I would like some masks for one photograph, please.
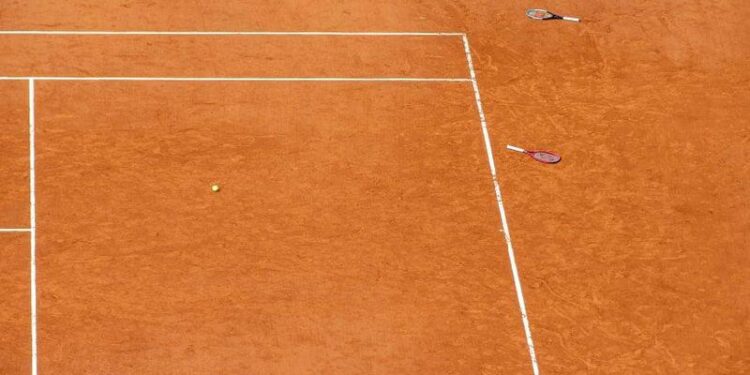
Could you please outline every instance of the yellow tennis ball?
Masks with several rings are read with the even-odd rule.
[[[211,186],[211,190],[214,192],[219,192],[221,188],[218,184],[214,184]]]

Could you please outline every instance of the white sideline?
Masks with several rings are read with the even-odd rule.
[[[25,232],[31,232],[31,229],[29,228],[0,228],[0,233],[6,233]]]
[[[518,268],[516,262],[504,205],[502,199],[501,191],[494,161],[493,153],[485,115],[482,104],[469,44],[467,36],[463,35],[463,42],[470,75],[475,97],[476,104],[480,119],[490,171],[494,185],[496,199],[501,219],[503,232],[505,240],[518,302],[520,310],[533,372],[534,375],[540,374],[527,313]]]
[[[62,81],[195,81],[218,82],[246,81],[257,82],[471,82],[470,78],[419,78],[397,77],[122,77],[100,76],[85,77],[65,76],[0,76],[0,81],[7,80]]]
[[[30,275],[31,330],[32,375],[38,375],[37,360],[37,295],[36,272],[36,205],[35,182],[35,94],[34,79],[29,79],[28,83],[29,95],[28,93],[29,107],[29,173],[30,195]]]
[[[348,32],[326,31],[314,32],[252,31],[145,31],[98,31],[94,30],[88,31],[78,31],[72,30],[68,31],[42,30],[0,30],[0,35],[80,35],[103,36],[126,36],[130,35],[139,36],[242,36],[440,36],[463,36],[463,33],[451,32]]]

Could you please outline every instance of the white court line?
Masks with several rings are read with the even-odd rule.
[[[100,76],[85,77],[65,76],[0,76],[0,81],[5,80],[23,80],[46,81],[191,81],[220,82],[302,82],[471,82],[470,78],[418,78],[396,77],[325,77],[122,77]]]
[[[31,232],[31,229],[29,228],[0,228],[0,233],[5,233],[24,232]]]
[[[466,57],[475,97],[476,104],[480,119],[489,166],[494,185],[496,199],[501,219],[503,232],[506,244],[518,301],[533,371],[534,375],[540,375],[536,354],[531,334],[530,325],[526,309],[518,268],[516,262],[504,205],[502,199],[501,191],[494,161],[493,153],[485,115],[482,104],[469,44],[468,38],[464,34],[463,41]]]
[[[141,31],[119,32],[81,31],[0,31],[0,35],[174,35],[284,35],[335,36],[339,35],[358,36],[462,36],[471,78],[403,78],[391,77],[375,78],[293,77],[281,78],[259,77],[54,77],[0,77],[0,80],[29,80],[30,170],[31,228],[27,230],[31,232],[31,299],[32,375],[38,375],[37,358],[37,342],[36,249],[36,226],[34,156],[34,84],[35,80],[76,81],[250,81],[273,82],[472,82],[476,103],[480,118],[491,173],[511,265],[515,285],[533,368],[535,375],[539,375],[539,372],[519,277],[496,171],[486,120],[481,101],[467,36],[462,33],[385,33],[309,32],[161,32]]]
[[[137,36],[426,36],[437,37],[450,36],[463,36],[463,33],[453,32],[338,32],[334,31],[326,32],[299,32],[267,31],[79,31],[71,30],[67,31],[45,30],[0,30],[0,35],[80,35],[103,36],[126,36],[130,35]]]
[[[35,83],[34,79],[29,79],[28,83],[29,91],[29,164],[30,168],[29,172],[30,194],[30,230],[31,234],[30,239],[30,273],[31,283],[30,287],[31,303],[31,327],[32,375],[37,375],[38,371],[37,366],[37,310],[36,265],[36,205],[35,182]]]

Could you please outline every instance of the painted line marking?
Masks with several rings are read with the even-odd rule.
[[[6,233],[25,232],[31,232],[31,229],[29,228],[0,228],[0,233]]]
[[[423,36],[428,37],[463,36],[465,33],[451,32],[349,32],[327,31],[292,32],[274,31],[145,31],[94,31],[58,30],[0,30],[0,35],[79,35],[102,36],[126,36],[130,35],[139,36]]]
[[[368,78],[364,77],[360,78],[354,77],[350,78],[344,77],[280,77],[276,78],[272,77],[114,77],[102,76],[84,77],[62,76],[0,76],[0,80],[23,80],[46,81],[180,81],[231,82],[235,81],[244,82],[246,81],[251,82],[455,82],[453,83],[471,82],[471,78],[417,78],[395,77],[376,77]]]
[[[307,32],[167,32],[145,31],[115,32],[89,31],[0,31],[0,35],[173,35],[269,35],[348,36],[462,36],[468,66],[471,78],[397,78],[393,77],[373,78],[295,77],[279,78],[257,77],[30,77],[0,77],[0,80],[28,80],[29,84],[30,192],[31,228],[0,229],[0,232],[31,232],[31,325],[32,347],[32,375],[38,375],[37,358],[37,304],[36,281],[36,225],[34,140],[35,122],[34,84],[35,80],[65,81],[250,81],[273,82],[471,82],[480,119],[490,169],[501,219],[515,286],[533,369],[535,375],[540,375],[519,276],[498,180],[486,121],[467,36],[463,33],[409,33]]]
[[[513,248],[506,214],[502,198],[500,186],[496,171],[490,137],[488,130],[486,118],[483,108],[479,89],[477,81],[468,39],[466,35],[463,35],[463,42],[477,108],[479,114],[489,166],[494,186],[498,209],[501,217],[502,227],[513,277],[518,302],[520,310],[533,372],[534,375],[540,374],[529,322],[518,269]]]
[[[36,206],[35,183],[35,81],[30,78],[28,82],[29,94],[29,161],[30,207],[30,230],[31,234],[30,239],[30,269],[31,327],[32,375],[38,375],[37,360],[37,305],[36,270]]]

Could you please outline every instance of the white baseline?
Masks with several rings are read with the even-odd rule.
[[[0,30],[0,35],[64,35],[91,36],[205,36],[376,36],[406,36],[429,37],[463,36],[465,33],[451,32],[350,32],[328,31],[291,32],[277,31],[94,31],[80,31],[72,30],[68,31],[50,30]]]
[[[91,77],[75,76],[0,76],[0,81],[7,80],[15,80],[56,81],[184,81],[227,82],[428,82],[467,83],[472,81],[468,78],[420,78],[398,77],[144,77],[89,76]]]

